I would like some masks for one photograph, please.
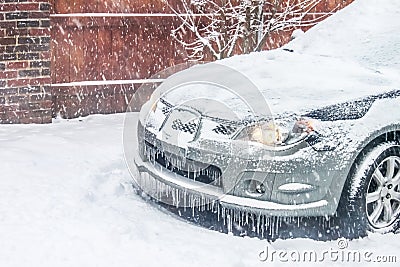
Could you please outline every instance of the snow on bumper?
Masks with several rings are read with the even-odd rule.
[[[135,158],[136,173],[134,173],[135,179],[135,186],[137,187],[153,198],[176,206],[195,207],[193,206],[211,208],[216,205],[220,205],[224,208],[261,215],[270,216],[286,217],[303,216],[312,216],[327,215],[332,208],[330,202],[324,199],[313,202],[300,204],[282,204],[270,201],[249,198],[227,194],[224,193],[223,189],[212,185],[208,185],[191,180],[181,176],[166,169],[161,166],[143,161],[138,154]]]

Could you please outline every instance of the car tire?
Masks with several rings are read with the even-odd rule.
[[[352,167],[344,188],[337,212],[337,216],[341,223],[339,227],[340,235],[349,238],[355,238],[367,235],[368,231],[381,233],[394,232],[398,230],[400,222],[399,218],[400,212],[400,147],[398,143],[392,142],[385,142],[367,149],[360,155]]]

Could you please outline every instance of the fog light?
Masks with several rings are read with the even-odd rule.
[[[246,193],[251,196],[260,196],[266,193],[266,186],[262,183],[260,181],[254,180],[248,180],[246,181],[247,185],[246,188]]]
[[[278,190],[284,193],[292,193],[292,194],[309,192],[315,189],[315,187],[309,184],[297,183],[287,183],[289,184],[284,184],[280,186],[279,186]]]

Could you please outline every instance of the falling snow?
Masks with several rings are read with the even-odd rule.
[[[266,241],[275,239],[278,234],[290,238],[303,235],[289,230],[307,228],[305,234],[316,239],[322,239],[331,232],[339,230],[326,217],[314,220],[291,218],[282,219],[222,206],[205,193],[196,195],[178,190],[158,181],[145,176],[139,178],[155,199],[169,198],[176,213],[167,212],[164,206],[147,198],[142,198],[132,186],[132,179],[124,163],[122,134],[124,114],[104,116],[95,116],[67,121],[55,119],[53,125],[5,125],[0,128],[0,173],[0,266],[159,266],[162,261],[174,266],[267,266],[258,260],[259,252],[267,246],[271,249],[311,249],[320,252],[337,247],[337,241],[317,241],[307,238],[292,240],[277,240],[271,244]],[[327,45],[325,40],[343,29],[342,21],[328,20],[337,25],[338,30],[327,31],[319,27],[304,34],[297,32],[295,41],[286,47],[295,52],[273,51],[262,57],[256,54],[224,61],[224,65],[236,65],[240,71],[246,72],[261,84],[271,85],[272,78],[287,82],[287,75],[281,68],[291,62],[293,69],[305,68],[302,59],[307,58],[311,65],[318,65],[313,76],[322,93],[335,86],[336,91],[321,98],[316,99],[304,89],[304,78],[291,71],[292,83],[284,85],[296,89],[292,96],[301,90],[304,94],[301,98],[308,97],[313,108],[344,101],[357,96],[370,94],[379,85],[383,92],[394,85],[393,81],[398,82],[398,75],[389,68],[398,66],[399,59],[398,34],[393,34],[398,26],[398,11],[393,24],[393,17],[383,15],[399,6],[395,1],[386,1],[378,10],[373,10],[365,4],[365,14],[376,12],[382,17],[373,21],[386,26],[392,37],[386,44],[393,46],[393,54],[379,54],[380,62],[372,62],[369,57],[360,58],[364,52],[372,51],[377,54],[382,41],[378,44],[371,38],[358,38],[365,32],[373,37],[374,29],[365,15],[353,26],[363,26],[342,37],[356,40],[346,52],[359,51],[357,59],[362,59],[361,66],[345,60],[346,53],[339,59],[330,58],[340,52],[334,44],[340,44],[341,40],[335,40]],[[380,118],[365,116],[366,123],[356,132],[346,137],[346,123],[339,132],[335,122],[324,122],[324,136],[336,136],[323,145],[330,144],[344,151],[343,160],[347,159],[349,153],[357,150],[357,141],[368,137],[367,133],[397,118],[395,114],[374,113]],[[400,261],[398,236],[393,234],[385,235],[371,234],[366,238],[349,241],[350,249],[369,250],[377,255],[395,255]],[[201,174],[216,178],[220,175],[212,170],[205,170],[183,160],[152,149],[144,151],[152,162],[160,155],[166,159],[166,167],[177,166],[188,169],[188,178],[196,180]],[[291,101],[291,112],[305,112],[304,103],[295,98],[289,99],[286,89],[275,82],[274,98],[270,103],[276,113],[284,112],[280,103],[287,98]],[[60,56],[68,56],[76,45],[70,39],[70,33],[59,27],[60,39],[53,42],[61,47]],[[215,219],[215,225],[206,225],[207,229],[187,222],[185,212],[189,212],[192,218],[199,218],[203,212],[211,214]],[[132,70],[132,66],[118,66],[115,76],[99,72],[98,77],[108,86],[108,80],[115,78],[126,84],[132,84],[126,75],[118,76],[120,70]],[[337,79],[327,84],[327,70],[335,70],[337,75],[348,82],[345,87],[338,88]],[[399,106],[385,100],[381,100],[371,109],[377,111],[384,106],[397,110]],[[143,77],[158,69],[162,64],[156,64],[146,72],[133,71],[135,77]],[[264,71],[248,72],[256,64],[271,67],[267,78]],[[353,147],[343,147],[335,141],[341,138],[350,138],[354,140]],[[78,28],[82,27],[81,15],[71,18],[71,22]],[[314,34],[323,36],[312,45],[305,39]],[[95,94],[98,100],[97,108],[106,100],[104,93]],[[342,12],[352,19],[356,11],[349,9]],[[380,64],[387,58],[394,58],[394,64]],[[256,59],[249,65],[241,64],[245,58]],[[80,73],[79,66],[72,66],[70,71],[76,74]],[[76,93],[77,102],[84,101],[85,96]],[[113,56],[122,57],[129,47]],[[306,150],[295,157],[308,157]],[[366,0],[376,5],[384,1]],[[126,33],[121,30],[120,42]],[[150,35],[147,46],[153,43]],[[252,234],[265,239],[251,238]],[[58,86],[71,85],[62,83],[61,79]],[[81,86],[92,85],[84,81]],[[179,51],[170,51],[172,56]],[[315,49],[319,45],[324,51]],[[78,108],[75,115],[82,113]],[[142,62],[146,55],[140,55]],[[219,232],[236,234],[224,235]],[[264,88],[266,92],[274,89]],[[372,85],[365,89],[366,84]]]

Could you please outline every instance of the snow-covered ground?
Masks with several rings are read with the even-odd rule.
[[[134,193],[130,184],[131,178],[124,161],[122,137],[124,114],[103,116],[99,115],[69,121],[57,119],[52,125],[0,125],[0,266],[108,266],[269,266],[293,264],[299,255],[313,251],[324,264],[340,266],[360,264],[342,260],[342,252],[360,253],[363,266],[378,266],[373,261],[378,256],[395,256],[400,263],[400,244],[398,235],[384,235],[374,234],[360,240],[323,242],[304,239],[288,240],[279,240],[271,244],[255,238],[243,238],[219,233],[190,224],[168,213],[145,201]],[[306,260],[299,265],[309,266]],[[269,252],[259,254],[267,247]],[[379,266],[397,266],[387,263]]]

